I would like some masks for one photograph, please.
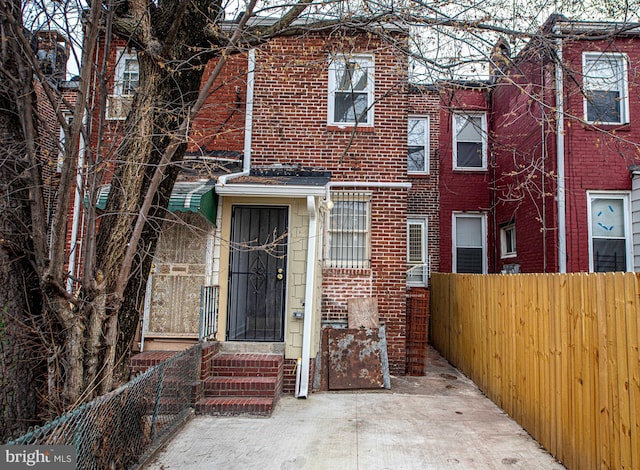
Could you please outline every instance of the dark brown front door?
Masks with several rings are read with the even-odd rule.
[[[229,283],[229,300],[227,330],[227,339],[231,341],[284,341],[284,324],[288,215],[287,207],[265,206],[232,206]]]

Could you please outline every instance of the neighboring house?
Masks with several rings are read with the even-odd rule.
[[[508,44],[500,40],[494,51],[492,80],[483,84],[449,83],[438,86],[441,98],[440,169],[440,268],[442,272],[476,273],[630,271],[639,269],[639,246],[634,248],[640,229],[633,224],[640,209],[640,184],[638,176],[640,129],[633,121],[640,113],[638,65],[640,61],[640,28],[627,24],[569,21],[553,15],[520,54],[510,58]]]
[[[489,259],[491,247],[487,236],[491,209],[490,184],[493,173],[489,160],[489,122],[491,113],[487,83],[450,82],[439,84],[440,105],[439,190],[440,254],[440,271],[462,273],[489,273]]]

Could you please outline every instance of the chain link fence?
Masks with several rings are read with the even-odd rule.
[[[77,469],[93,469],[97,470],[130,468],[142,463],[149,453],[160,444],[165,436],[182,424],[191,411],[195,399],[202,345],[198,344],[151,368],[116,390],[87,403],[72,411],[63,415],[43,426],[34,429],[17,439],[6,444],[11,445],[74,445],[77,456]]]

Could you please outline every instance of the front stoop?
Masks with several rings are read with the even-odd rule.
[[[240,415],[245,414],[267,416],[271,414],[282,392],[284,358],[282,354],[260,353],[218,353],[211,360],[209,377],[203,378],[202,398],[196,402],[196,413],[200,414],[221,415]]]

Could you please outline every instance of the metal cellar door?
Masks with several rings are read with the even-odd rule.
[[[288,207],[243,206],[232,206],[229,286],[229,299],[227,337],[228,341],[284,341],[284,322],[288,216]]]

